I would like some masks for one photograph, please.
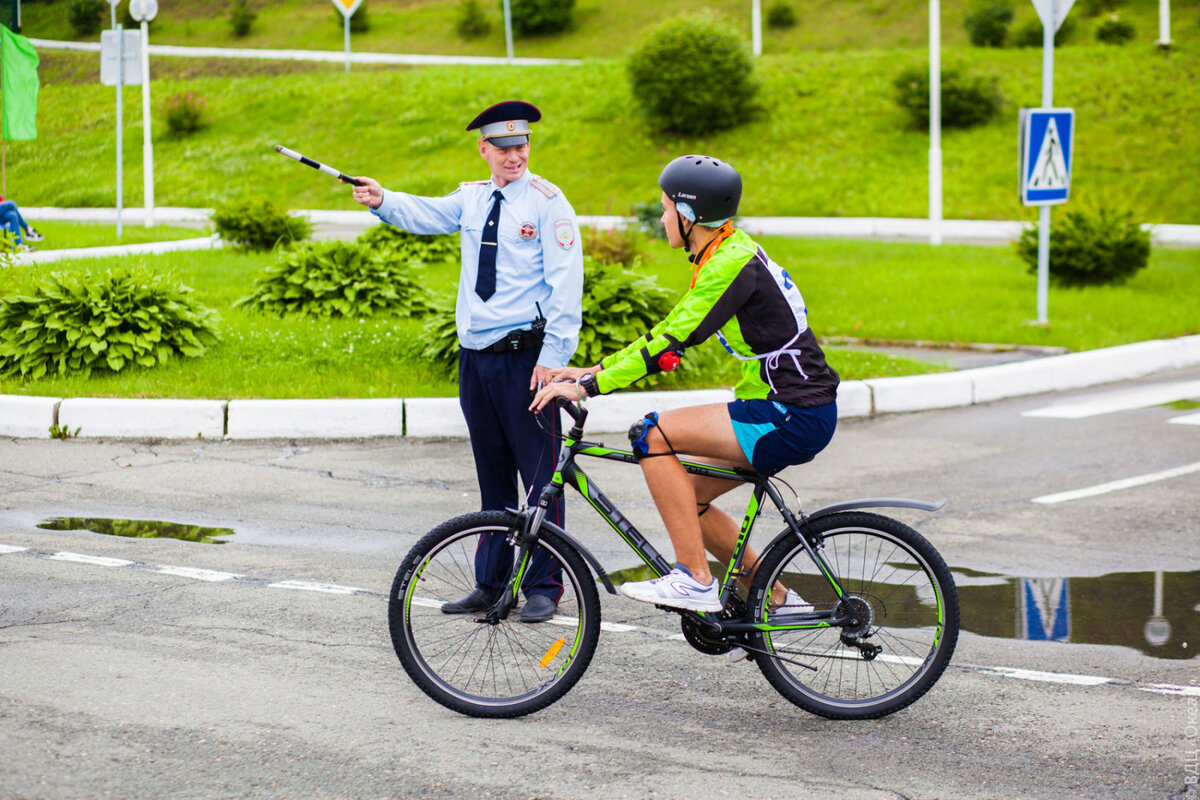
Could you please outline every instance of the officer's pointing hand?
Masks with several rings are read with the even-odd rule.
[[[380,184],[372,178],[361,176],[353,176],[363,184],[353,187],[353,197],[354,201],[369,208],[376,209],[381,205],[383,198],[383,191]]]

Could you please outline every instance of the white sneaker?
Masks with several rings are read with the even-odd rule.
[[[786,592],[785,600],[780,606],[768,609],[768,618],[775,615],[782,614],[792,614],[813,612],[814,606],[806,601],[796,592],[789,588]]]
[[[661,577],[645,581],[623,583],[619,589],[621,594],[635,600],[675,608],[706,612],[716,612],[722,609],[720,598],[720,586],[715,576],[707,587],[703,585],[678,567]]]

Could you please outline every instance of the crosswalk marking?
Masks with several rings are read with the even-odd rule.
[[[1187,425],[1200,426],[1200,413],[1196,413],[1168,419],[1168,422],[1176,424],[1182,424]]]
[[[1185,475],[1200,472],[1200,461],[1190,464],[1154,473],[1118,480],[1076,490],[1062,492],[1033,498],[1032,502],[1043,504],[1053,504],[1095,496]]]
[[[154,570],[159,573],[210,582],[217,582],[229,580],[241,577],[240,575],[233,573],[189,567],[169,566],[163,566]]]
[[[1049,406],[1024,412],[1023,416],[1044,418],[1077,419],[1169,403],[1189,399],[1200,398],[1200,381],[1186,381],[1156,384],[1096,394],[1073,401]]]
[[[123,559],[89,555],[66,552],[59,552],[49,556],[49,559],[70,562],[110,567],[129,566],[135,562]]]

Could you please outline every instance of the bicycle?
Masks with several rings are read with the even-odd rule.
[[[740,646],[781,696],[811,713],[834,719],[880,718],[908,706],[931,688],[947,667],[958,638],[960,614],[956,587],[945,561],[921,534],[899,521],[860,509],[897,506],[934,512],[946,503],[890,498],[852,500],[793,514],[772,477],[749,470],[681,460],[687,472],[752,484],[753,491],[721,589],[723,612],[707,613],[658,607],[680,615],[684,637],[696,650],[716,656]],[[395,576],[388,603],[389,630],[395,652],[407,674],[430,698],[462,714],[505,719],[536,712],[559,700],[577,683],[591,662],[600,632],[599,581],[611,595],[617,592],[598,559],[564,529],[545,519],[547,509],[570,485],[582,495],[657,576],[669,572],[671,566],[575,463],[577,455],[636,464],[634,453],[582,440],[587,409],[560,401],[575,423],[563,440],[552,481],[543,490],[536,505],[514,510],[477,512],[451,519],[426,534],[410,551]],[[441,606],[475,588],[473,554],[481,536],[503,535],[514,548],[513,569],[491,608],[474,614],[444,615]],[[513,613],[535,548],[545,549],[561,568],[563,591],[555,618],[542,624],[520,623]],[[749,568],[741,563],[746,544],[766,498],[773,503],[787,524]],[[771,598],[777,583],[798,591],[812,609],[772,611]],[[738,591],[738,579],[754,573],[746,596]]]

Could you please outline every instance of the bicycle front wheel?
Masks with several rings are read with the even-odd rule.
[[[771,685],[793,703],[815,714],[834,719],[868,719],[888,715],[919,699],[938,679],[949,662],[957,641],[960,615],[956,586],[944,561],[928,541],[913,529],[895,520],[872,513],[844,512],[809,521],[804,528],[821,558],[843,589],[841,597],[793,533],[776,540],[764,555],[752,586],[750,603],[756,620],[771,628],[755,634],[751,644],[771,655],[757,654],[756,662]],[[797,592],[818,611],[832,611],[835,619],[853,612],[860,624],[842,627],[823,622],[796,628],[797,619],[784,611],[770,612],[770,606],[779,600],[778,583]]]
[[[465,596],[475,588],[475,551],[485,536],[507,537],[519,524],[516,514],[492,510],[454,518],[425,535],[408,554],[396,576],[389,598],[388,618],[393,647],[406,672],[423,691],[439,703],[469,716],[505,718],[534,713],[559,699],[579,680],[594,654],[600,630],[600,606],[596,586],[583,558],[574,547],[549,531],[542,531],[537,552],[546,553],[561,573],[562,591],[555,616],[547,623],[521,623],[517,607],[505,619],[491,625],[485,613],[445,614],[442,605]]]

